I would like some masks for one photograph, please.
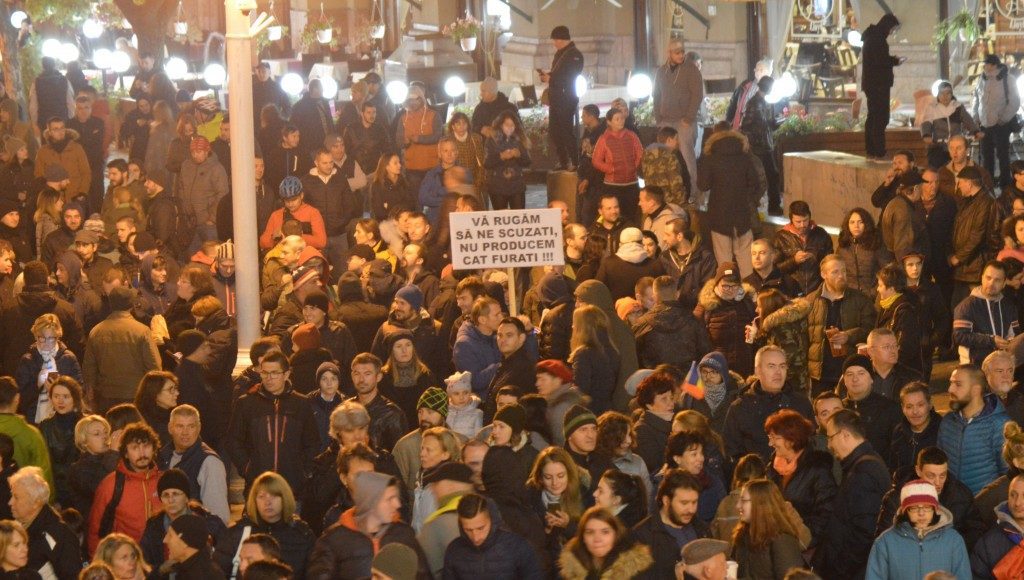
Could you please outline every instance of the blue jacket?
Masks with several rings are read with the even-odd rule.
[[[486,399],[488,392],[488,388],[502,360],[502,355],[498,349],[495,335],[487,336],[482,334],[472,322],[468,320],[463,322],[458,331],[456,341],[453,348],[453,360],[456,371],[468,371],[472,373],[472,392],[482,399]],[[535,331],[527,332],[527,337],[523,347],[532,359],[536,360],[538,356],[538,344]]]
[[[995,508],[996,522],[977,542],[971,552],[971,566],[974,578],[981,580],[995,579],[993,571],[997,564],[1017,545],[1021,542],[1024,531],[1009,512],[1007,501],[1003,501]]]
[[[444,170],[441,165],[437,165],[426,172],[420,185],[419,194],[419,201],[420,205],[436,208],[440,207],[446,194],[448,193],[443,184],[443,180]],[[472,172],[467,168],[467,173],[466,178],[469,183],[473,183],[473,179]]]
[[[961,349],[961,362],[968,362],[980,366],[985,357],[995,350],[994,335],[1008,340],[1020,332],[1016,305],[1013,300],[1003,296],[996,300],[989,300],[980,295],[980,288],[975,288],[970,295],[958,304],[954,309],[953,336],[954,344]]]
[[[940,506],[937,511],[939,518],[938,522],[927,528],[921,538],[908,521],[899,522],[881,534],[874,543],[869,556],[866,580],[918,580],[933,571],[945,571],[954,575],[961,580],[970,580],[972,576],[967,551],[963,540],[953,527],[952,514],[945,508]]]
[[[460,528],[460,536],[450,542],[444,556],[443,580],[511,580],[515,579],[540,580],[546,577],[542,568],[537,554],[531,546],[524,538],[497,525],[492,522],[490,534],[481,546],[477,547],[472,544]]]
[[[944,416],[939,428],[938,445],[948,456],[950,473],[966,485],[975,495],[986,485],[1006,472],[1007,466],[1002,457],[1002,448],[1004,443],[1003,426],[1009,419],[1002,404],[996,395],[987,392],[984,396],[985,406],[979,415],[968,422],[960,412],[951,412]]]

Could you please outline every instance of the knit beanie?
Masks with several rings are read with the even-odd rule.
[[[406,339],[415,342],[415,336],[410,330],[402,328],[388,332],[384,334],[385,352],[390,356],[393,351],[395,344],[400,340]]]
[[[185,495],[191,498],[191,484],[185,472],[180,469],[173,468],[164,472],[159,478],[157,487],[158,495],[169,489],[181,490]]]
[[[98,234],[104,234],[106,229],[105,224],[100,214],[96,213],[92,213],[83,223],[83,230],[92,231]]]
[[[592,411],[580,405],[576,404],[571,407],[566,413],[563,420],[563,432],[564,438],[567,442],[573,433],[579,428],[589,424],[597,426],[597,420]]]
[[[900,505],[899,512],[902,513],[912,506],[917,505],[929,505],[936,509],[939,505],[937,488],[931,483],[922,479],[916,479],[905,484],[902,488],[900,494]]]
[[[327,294],[321,289],[317,288],[309,291],[303,301],[303,306],[311,306],[319,309],[325,313],[329,313],[329,300]]]
[[[503,407],[496,412],[493,418],[494,421],[500,421],[506,424],[515,432],[522,432],[526,430],[526,416],[525,409],[517,403],[514,403]]]
[[[44,173],[45,182],[57,183],[69,178],[69,175],[66,169],[60,164],[49,164]]]
[[[399,289],[395,295],[395,299],[400,298],[410,304],[413,310],[418,312],[422,306],[423,302],[423,294],[419,287],[413,284],[409,284]]]
[[[472,376],[471,372],[467,371],[457,372],[446,379],[445,380],[447,394],[449,394],[463,390],[471,390],[472,386],[471,382]]]
[[[562,361],[555,359],[546,359],[538,362],[535,367],[535,373],[545,373],[560,379],[564,385],[573,383],[573,374],[571,369]]]
[[[195,136],[192,140],[189,147],[190,151],[205,151],[209,152],[211,149],[211,145],[208,139],[204,137],[200,136]]]
[[[413,549],[403,544],[394,542],[384,545],[373,558],[372,570],[380,573],[394,580],[413,580],[417,579],[418,561],[417,555]]]
[[[640,303],[635,299],[631,297],[623,297],[616,300],[615,305],[616,314],[620,320],[627,321],[627,316],[637,310],[641,309]]]
[[[870,373],[873,368],[870,358],[865,355],[859,354],[852,354],[845,359],[842,366],[842,371],[845,375],[846,370],[852,367],[860,367]]]
[[[191,514],[185,514],[175,519],[171,522],[170,526],[181,538],[185,544],[194,549],[202,551],[208,548],[209,542],[209,533],[206,521],[198,516]]]
[[[729,262],[722,262],[718,267],[716,271],[715,280],[716,285],[722,280],[727,278],[731,282],[736,283],[740,282],[739,270],[735,263]]]
[[[643,238],[642,230],[634,227],[629,227],[624,229],[620,232],[619,239],[620,244],[633,243],[641,243]]]
[[[296,351],[314,350],[320,347],[321,343],[321,338],[319,329],[313,323],[301,323],[292,332],[291,338]]]
[[[724,381],[728,375],[728,364],[724,355],[718,351],[712,351],[705,355],[700,361],[697,368],[702,368],[706,367],[712,369],[720,374]]]
[[[132,245],[137,253],[140,253],[157,249],[156,238],[149,232],[143,231],[136,234]]]
[[[356,519],[363,519],[376,508],[387,487],[395,481],[392,476],[372,471],[357,473],[353,483],[353,497]]]
[[[545,307],[549,307],[558,300],[568,297],[572,295],[571,291],[567,282],[563,275],[553,272],[549,272],[543,276],[537,285],[537,292],[540,298],[541,304]]]
[[[218,246],[216,257],[218,261],[229,260],[235,260],[235,247],[233,241],[229,239]]]
[[[329,372],[334,374],[340,382],[342,376],[340,368],[337,364],[332,361],[327,361],[320,364],[315,374],[317,387],[319,387],[320,381],[323,375]]]
[[[446,392],[438,387],[430,387],[423,392],[417,403],[416,409],[425,408],[438,412],[442,417],[446,418],[448,413],[448,398]]]

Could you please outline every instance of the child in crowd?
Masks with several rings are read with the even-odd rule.
[[[468,372],[456,372],[445,380],[449,402],[446,423],[449,429],[468,438],[473,438],[482,427],[483,413],[480,408],[481,400],[471,392],[471,386],[472,374]]]

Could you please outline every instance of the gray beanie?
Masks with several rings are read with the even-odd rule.
[[[378,504],[388,486],[393,484],[396,480],[392,476],[376,472],[362,472],[356,475],[354,483],[353,498],[355,506],[355,515],[357,519],[365,518]]]

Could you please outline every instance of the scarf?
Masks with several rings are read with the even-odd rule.
[[[798,461],[803,451],[800,451],[790,462],[775,454],[772,465],[773,469],[783,478],[783,489],[787,485],[790,479],[795,472],[797,468]]]
[[[724,401],[727,391],[725,383],[724,382],[718,385],[709,385],[705,384],[704,400],[708,404],[713,414],[717,409]]]
[[[394,387],[406,388],[415,386],[418,378],[417,372],[417,365],[412,362],[403,364],[395,362],[394,368],[396,372]]]
[[[900,293],[896,293],[888,298],[884,299],[880,299],[880,305],[883,310],[888,308],[892,306],[895,301],[903,294]]]
[[[542,491],[541,499],[545,507],[552,504],[561,504],[560,496],[556,496],[550,493],[546,489]]]
[[[39,388],[39,396],[37,400],[34,423],[38,423],[50,417],[53,412],[49,397],[47,388],[45,387],[49,374],[58,372],[55,360],[58,348],[56,346],[51,352],[36,348],[42,358],[42,362],[40,370],[37,376],[37,385]]]

